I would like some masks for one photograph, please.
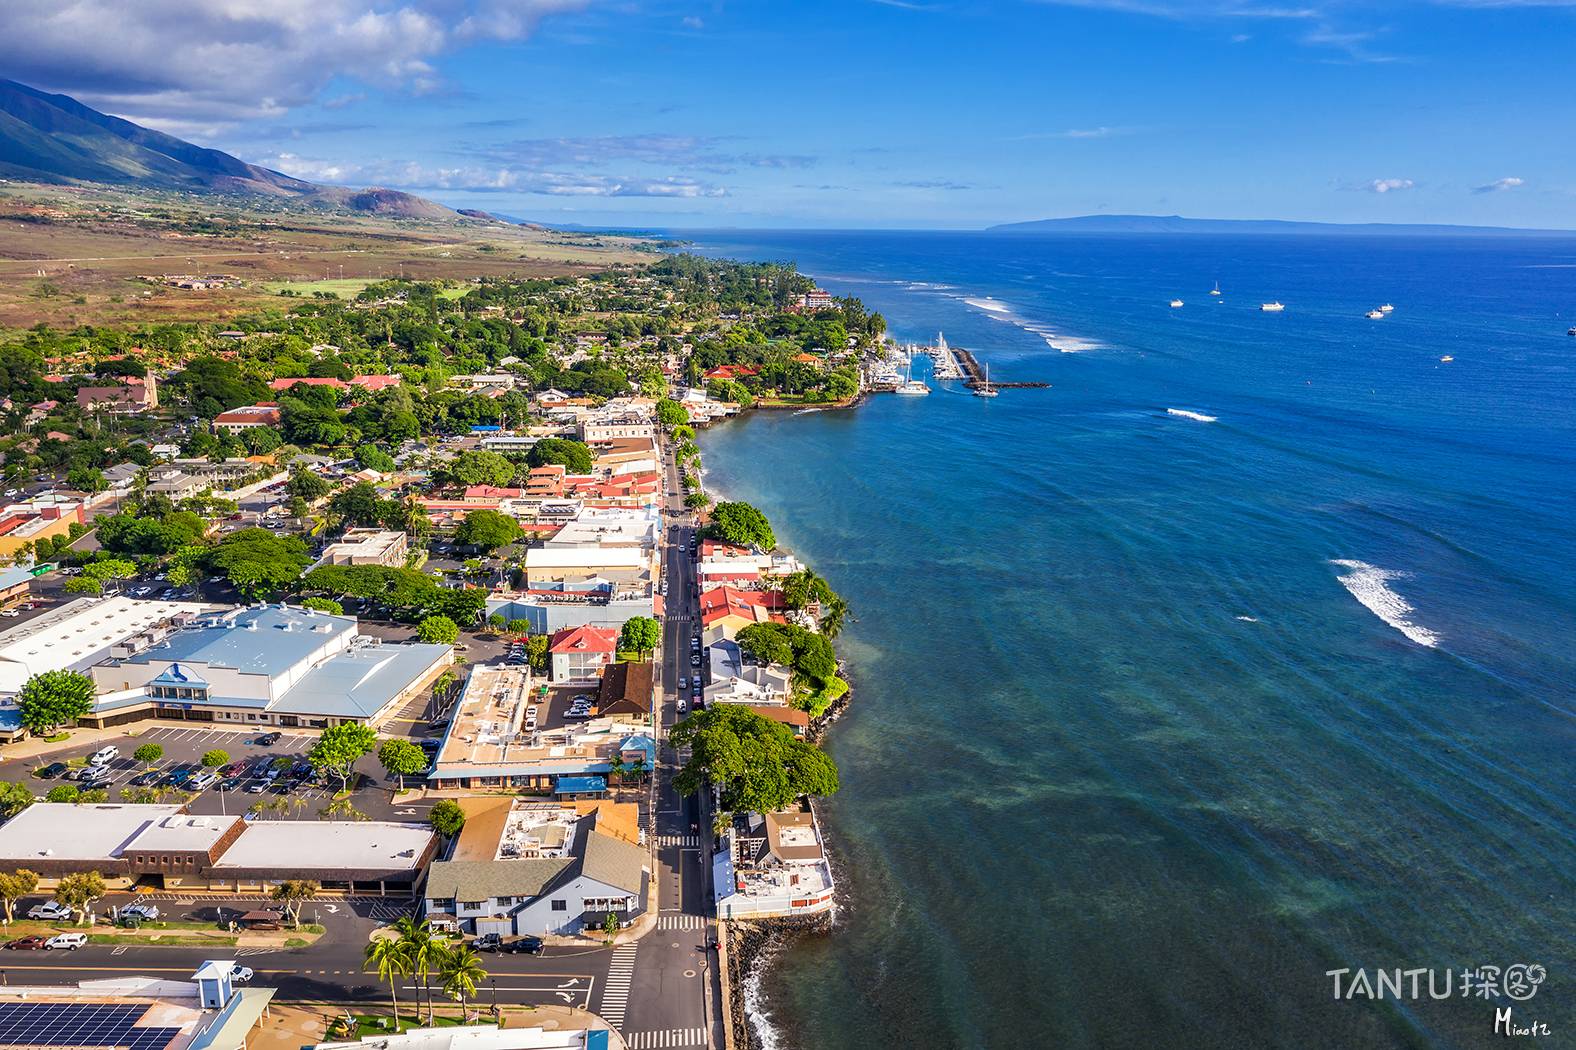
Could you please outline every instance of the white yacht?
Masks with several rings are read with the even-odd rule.
[[[924,382],[913,380],[912,375],[912,361],[911,357],[905,375],[905,380],[896,388],[895,393],[908,396],[922,396],[927,395],[932,391]]]
[[[1180,298],[1176,298],[1170,301],[1170,307],[1174,309],[1184,307],[1184,302]]]
[[[1285,309],[1284,305],[1278,301],[1271,301],[1273,302],[1262,303],[1260,309],[1264,312],[1280,312]]]
[[[1386,315],[1382,309],[1374,309],[1369,311],[1366,315],[1369,319],[1383,319]]]
[[[1392,304],[1386,303],[1378,308],[1381,313],[1388,314],[1394,311],[1394,307]]]
[[[981,386],[977,387],[973,392],[974,396],[992,398],[998,396],[998,391],[992,388],[989,383],[988,362],[984,366],[984,378]]]

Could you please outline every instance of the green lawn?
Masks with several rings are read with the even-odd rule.
[[[263,285],[266,290],[275,294],[287,290],[304,297],[310,297],[317,292],[327,292],[344,299],[352,299],[369,285],[376,282],[371,278],[345,278],[311,281],[294,281],[268,282]]]

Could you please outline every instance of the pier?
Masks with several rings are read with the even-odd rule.
[[[972,390],[985,384],[983,370],[970,351],[959,349],[951,349],[950,353],[959,361],[965,386]],[[993,379],[989,384],[992,389],[1038,389],[1049,388],[1051,384],[1044,382],[1004,382]]]

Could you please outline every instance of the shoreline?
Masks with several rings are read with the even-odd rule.
[[[718,920],[720,935],[725,942],[728,963],[722,1016],[728,1037],[724,1045],[735,1050],[782,1050],[781,1030],[772,1026],[764,1008],[764,984],[780,956],[805,937],[832,934],[838,905],[835,901],[832,909],[801,917]],[[832,728],[850,708],[857,688],[847,661],[839,655],[836,672],[848,685],[847,690],[810,722],[803,739],[820,746]],[[748,411],[846,411],[864,406],[869,392],[863,391],[845,402],[812,406],[754,405],[718,422],[742,421]],[[835,850],[818,812],[814,812],[828,863],[836,871]],[[711,486],[704,486],[712,497],[727,495]],[[704,468],[697,462],[697,477],[704,477]],[[813,813],[816,809],[814,800],[808,800]],[[814,569],[807,561],[800,561],[808,569]]]

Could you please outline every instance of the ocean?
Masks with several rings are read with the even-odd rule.
[[[1576,344],[1576,240],[710,232],[687,235],[705,255],[795,261],[829,290],[862,297],[904,342],[946,338],[990,363],[993,380],[1051,382],[984,401],[949,383],[924,398],[876,396],[852,412],[756,412],[700,439],[710,487],[763,508],[781,538],[850,601],[855,619],[838,643],[855,680],[854,704],[827,738],[844,786],[821,809],[838,864],[840,903],[835,932],[795,941],[747,991],[762,1044],[798,1048],[1481,1047],[1494,1038],[1496,1007],[1523,1025],[1548,1024],[1551,1046],[1576,1037]],[[1366,996],[1379,971],[1425,969],[1448,995]]]

